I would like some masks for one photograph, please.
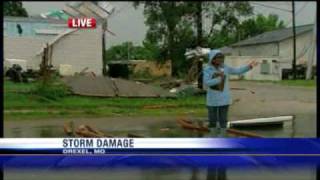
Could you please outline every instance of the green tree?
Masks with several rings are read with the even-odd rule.
[[[150,2],[143,2],[144,8],[145,24],[149,27],[145,38],[150,42],[159,46],[160,56],[161,57],[160,61],[169,59],[172,60],[173,70],[173,75],[177,75],[184,72],[189,68],[190,62],[186,61],[184,54],[186,49],[197,45],[196,30],[199,25],[197,15],[199,12],[198,2],[156,1],[152,1]],[[221,44],[225,44],[229,41],[224,39],[225,35],[221,33],[226,33],[228,37],[235,32],[239,22],[238,17],[245,16],[252,14],[252,8],[248,2],[202,2],[201,15],[206,17],[211,23],[211,27],[209,32],[204,32],[203,45],[211,47],[220,47]],[[221,42],[216,42],[217,35],[222,36]],[[136,2],[133,4],[137,7],[142,2]]]
[[[280,20],[278,16],[274,14],[271,14],[267,16],[261,15],[263,14],[258,14],[257,16],[246,20],[242,22],[239,26],[237,34],[238,36],[238,40],[242,40],[268,31],[272,31],[277,29],[284,28],[284,22],[281,20]]]
[[[149,44],[146,42],[144,42],[144,46],[134,46],[132,42],[124,42],[124,43],[110,47],[107,51],[106,49],[106,56],[104,59],[106,62],[112,60],[151,60],[155,59],[157,50],[155,47],[150,44]]]
[[[248,2],[242,1],[237,2],[205,2],[203,6],[205,17],[210,21],[209,25],[210,29],[206,32],[204,40],[206,40],[206,46],[213,48],[218,48],[229,44],[234,42],[234,38],[235,38],[240,21],[241,18],[245,18],[251,16],[253,12],[253,9]]]
[[[5,1],[3,4],[3,12],[4,16],[16,16],[27,17],[28,15],[28,14],[24,7],[23,6],[21,1]]]
[[[184,56],[185,49],[194,43],[194,34],[192,28],[192,20],[188,19],[185,15],[189,13],[190,8],[189,8],[187,3],[183,2],[167,1],[147,1],[143,3],[144,7],[145,23],[148,27],[148,30],[146,36],[146,40],[150,43],[155,45],[159,47],[158,52],[159,57],[158,57],[157,61],[162,62],[166,60],[172,60],[173,70],[173,75],[177,75],[179,71],[183,70],[186,63],[182,63],[185,61]],[[135,2],[136,7],[140,2]]]

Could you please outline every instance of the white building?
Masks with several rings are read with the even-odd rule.
[[[267,32],[251,38],[241,41],[230,46],[232,50],[231,56],[226,56],[226,63],[234,66],[238,66],[246,63],[251,60],[256,60],[259,62],[259,66],[254,70],[248,73],[244,77],[245,79],[254,80],[279,80],[283,79],[285,72],[292,68],[293,54],[293,36],[292,27],[278,30]],[[313,39],[313,29],[314,25],[310,25],[298,26],[296,28],[296,58],[297,56],[296,65],[305,65],[309,57],[309,54],[313,52],[311,51],[314,39]],[[312,63],[316,66],[316,60]]]
[[[72,75],[76,72],[79,72],[86,68],[90,71],[98,75],[102,74],[103,59],[102,54],[102,30],[101,26],[98,26],[94,29],[68,29],[66,21],[60,20],[37,18],[9,17],[4,17],[4,60],[9,59],[18,59],[27,60],[27,69],[38,69],[41,62],[43,48],[47,43],[52,46],[52,65],[57,69],[61,69],[61,67],[68,67],[67,75]],[[19,34],[17,30],[17,24],[22,28],[22,33]]]

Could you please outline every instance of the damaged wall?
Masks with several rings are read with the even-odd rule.
[[[60,64],[64,64],[71,65],[71,72],[73,73],[82,71],[84,68],[89,67],[88,71],[93,72],[98,75],[102,75],[102,65],[103,67],[102,60],[102,30],[100,25],[95,29],[85,29],[76,31],[69,34],[63,37],[54,44],[53,47],[52,61],[54,66],[59,69]]]
[[[95,29],[87,29],[76,31],[64,36],[60,39],[53,45],[52,62],[55,68],[59,69],[61,65],[69,65],[71,74],[74,74],[75,72],[79,72],[88,66],[88,71],[91,71],[98,75],[102,75],[102,33],[101,26],[99,26]],[[41,62],[42,56],[41,52],[43,48],[48,41],[48,39],[40,37],[8,37],[4,36],[4,58],[18,59],[22,59],[27,61],[27,68],[31,69],[38,70]]]
[[[27,61],[27,68],[34,69],[39,69],[40,62],[41,60],[39,56],[36,56],[37,52],[45,45],[46,41],[46,40],[38,38],[30,37],[4,37],[4,59],[8,58],[11,59],[22,59]]]

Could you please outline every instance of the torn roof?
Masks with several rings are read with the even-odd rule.
[[[5,16],[4,19],[4,21],[19,22],[44,22],[49,23],[62,24],[66,24],[66,21],[65,20],[51,19],[39,17],[17,17],[9,16]]]
[[[46,43],[50,46],[52,46],[53,45],[65,36],[77,31],[79,30],[77,29],[68,29],[66,30],[61,33],[58,33],[60,34],[54,37],[56,38],[54,38],[48,42]],[[44,49],[42,48],[41,47],[40,51],[38,51],[36,55],[40,55],[42,54]]]
[[[261,34],[247,39],[236,43],[231,45],[231,47],[244,46],[248,45],[261,44],[265,43],[278,42],[292,37],[293,36],[292,27],[288,27],[290,28],[285,28],[277,30],[266,32]],[[313,24],[307,24],[309,25],[296,26],[296,35],[299,35],[313,30]]]
[[[99,21],[103,20],[102,21],[106,20],[109,16],[109,15],[113,13],[115,8],[108,2],[74,2],[70,3],[67,3],[63,10],[66,13],[74,17],[83,17],[81,16],[88,17],[86,16],[93,17],[94,17]]]

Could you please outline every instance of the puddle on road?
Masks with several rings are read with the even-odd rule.
[[[130,119],[130,121],[124,120],[124,123],[115,120],[111,121],[104,119],[90,119],[80,122],[74,121],[76,127],[81,124],[85,123],[106,133],[118,137],[126,137],[129,133],[147,137],[199,137],[199,133],[181,129],[176,122],[175,119],[166,119],[162,120],[150,118],[147,123],[138,118],[136,119]],[[48,120],[44,121],[38,120],[22,120],[20,121],[5,121],[5,137],[17,138],[20,137],[66,137],[66,136],[63,130],[63,123],[69,120]],[[297,116],[301,119],[296,119],[294,128],[291,122],[286,122],[283,127],[279,126],[267,128],[252,128],[238,129],[258,134],[265,137],[314,137],[316,133],[315,127],[315,122],[307,116]]]
[[[49,180],[68,179],[76,179],[80,180],[89,179],[97,179],[110,180],[119,179],[142,180],[169,180],[173,179],[178,180],[202,180],[209,179],[213,180],[217,179],[213,169],[201,168],[196,169],[186,168],[102,168],[104,169],[90,170],[86,169],[76,170],[51,170],[45,169],[43,170],[39,169],[35,170],[15,169],[4,169],[4,176],[6,180],[18,180],[22,179],[26,180],[43,179]],[[239,180],[270,180],[268,179],[277,180],[316,180],[316,172],[314,167],[286,168],[261,168],[258,167],[249,169],[244,168],[236,169],[226,169],[225,178],[220,178],[218,179]]]
[[[129,179],[133,180],[148,179],[160,180],[177,179],[191,179],[195,180],[216,179],[212,175],[212,171],[205,168],[195,169],[181,169],[177,168],[159,169],[148,169],[144,168],[126,169],[121,168],[115,169],[110,169],[107,168],[96,171],[82,170],[63,171],[45,170],[41,171],[37,170],[16,170],[8,169],[4,171],[5,179],[11,180],[26,179],[45,179],[49,180],[64,179]],[[157,119],[148,118],[141,120],[141,118],[132,119],[134,118],[123,119],[90,119],[74,121],[76,126],[82,123],[89,124],[102,131],[120,137],[124,137],[129,133],[151,137],[197,137],[197,133],[182,129],[176,124],[176,120],[171,118]],[[228,180],[240,180],[244,179],[249,180],[282,180],[286,179],[295,180],[315,180],[316,171],[313,167],[302,169],[272,169],[265,167],[250,170],[226,169],[226,176]],[[69,120],[46,120],[45,121],[37,120],[5,121],[5,137],[66,137],[63,131],[63,123]],[[312,120],[312,116],[297,116],[295,131],[295,137],[310,137],[314,136],[316,131],[314,130],[316,121]],[[285,123],[283,127],[241,129],[256,133],[266,137],[291,137],[292,131],[292,127],[290,123]]]

